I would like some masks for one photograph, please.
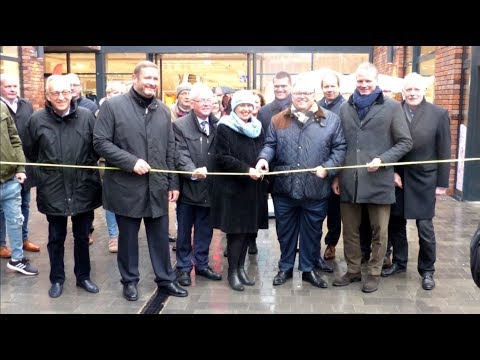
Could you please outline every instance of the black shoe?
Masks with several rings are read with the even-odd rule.
[[[432,290],[435,286],[435,282],[433,278],[433,274],[429,273],[425,273],[427,274],[424,274],[422,282],[422,288],[425,290]]]
[[[174,237],[170,237],[169,235],[169,242],[176,242],[177,238]]]
[[[397,263],[393,263],[391,267],[382,269],[381,274],[382,277],[386,277],[399,273],[406,272],[406,268],[402,266]]]
[[[132,282],[129,282],[131,283],[123,284],[123,297],[127,300],[132,301],[136,301],[138,298],[138,293],[136,284]]]
[[[303,272],[302,275],[302,280],[307,281],[313,285],[313,286],[321,288],[327,288],[328,284],[322,279],[321,279],[315,271],[311,271],[309,272]]]
[[[177,274],[177,278],[176,279],[179,284],[183,286],[190,286],[191,284],[191,279],[190,272],[179,271]]]
[[[275,276],[273,281],[273,285],[282,285],[289,279],[293,277],[293,271],[279,271],[276,276]]]
[[[208,278],[208,279],[217,281],[222,279],[222,275],[212,270],[210,266],[209,266],[206,268],[201,270],[197,269],[195,271],[197,276],[202,276]]]
[[[60,297],[63,291],[63,284],[59,283],[53,283],[50,288],[48,292],[48,293],[51,298],[55,298]]]
[[[256,242],[253,242],[249,244],[248,250],[248,254],[253,255],[258,253],[258,250]]]
[[[167,285],[159,286],[158,287],[159,291],[165,293],[166,293],[172,296],[180,297],[184,297],[188,296],[188,291],[182,288],[174,282],[172,282]]]
[[[315,265],[315,269],[319,271],[330,273],[334,272],[333,271],[333,268],[326,263],[321,256],[318,260],[317,264]]]
[[[87,292],[94,293],[98,293],[99,291],[99,289],[96,284],[94,284],[91,280],[87,279],[86,280],[78,281],[77,281],[76,285],[79,287],[81,287],[87,291]]]

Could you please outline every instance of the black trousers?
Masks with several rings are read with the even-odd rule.
[[[416,219],[417,232],[419,240],[419,250],[417,268],[420,275],[424,276],[427,272],[432,274],[436,271],[434,266],[436,259],[436,241],[434,228],[432,219]],[[392,219],[391,217],[389,227],[394,226],[389,232],[389,236],[392,236],[393,254],[393,262],[397,262],[401,265],[406,267],[408,256],[408,244],[406,232],[406,227],[407,221],[400,217],[395,216],[392,223]]]
[[[167,285],[176,279],[171,264],[168,234],[168,214],[157,218],[153,218],[147,217],[143,219],[145,227],[150,258],[155,276],[155,281],[158,286]],[[119,229],[117,261],[121,278],[121,283],[125,284],[133,282],[138,283],[140,279],[139,268],[138,270],[139,261],[138,234],[142,218],[134,218],[123,216],[116,214],[117,225]]]
[[[325,245],[331,245],[336,246],[339,240],[341,232],[341,225],[340,202],[340,196],[332,192],[330,196],[328,201],[327,218],[327,225],[328,231],[325,237]]]
[[[48,242],[47,246],[50,262],[50,282],[63,284],[65,280],[64,259],[65,242],[67,233],[67,223],[68,217],[62,216],[58,216],[46,215],[49,226]],[[88,235],[94,214],[94,210],[79,214],[71,217],[72,223],[72,229],[74,240],[74,271],[77,281],[81,281],[90,279],[90,265]]]
[[[389,239],[393,247],[393,263],[396,263],[405,269],[407,267],[408,257],[408,243],[407,238],[406,227],[407,221],[401,216],[397,216],[391,214],[389,222]]]

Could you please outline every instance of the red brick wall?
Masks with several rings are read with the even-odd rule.
[[[45,103],[44,90],[44,59],[37,57],[36,47],[32,46],[21,46],[21,52],[22,72],[24,92],[23,97],[31,101],[33,104],[35,110],[43,108]]]
[[[449,113],[451,121],[452,146],[451,153],[451,159],[457,158],[458,136],[459,117],[460,105],[460,90],[462,66],[462,58],[463,46],[438,46],[436,50],[435,63],[434,102],[438,105],[447,109]],[[453,194],[456,164],[452,163],[450,173],[450,189]]]

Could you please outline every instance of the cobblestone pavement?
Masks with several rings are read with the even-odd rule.
[[[212,281],[192,275],[192,286],[188,287],[189,296],[185,298],[168,297],[159,314],[264,314],[387,313],[453,313],[480,314],[480,289],[476,287],[471,277],[469,263],[469,245],[471,237],[480,220],[480,202],[459,202],[449,197],[440,197],[437,202],[437,215],[434,221],[437,237],[436,288],[430,292],[421,288],[421,279],[416,270],[418,243],[414,221],[408,221],[409,261],[407,272],[381,279],[378,291],[368,294],[361,292],[361,282],[340,288],[331,286],[335,274],[322,274],[329,284],[328,289],[319,289],[301,281],[301,273],[295,270],[293,279],[281,286],[273,286],[272,281],[277,271],[279,249],[275,231],[275,220],[270,218],[270,230],[260,230],[258,240],[258,255],[248,255],[247,272],[256,279],[256,284],[242,292],[230,290],[226,280],[227,262],[222,253],[226,242],[223,232],[215,231],[211,246],[211,266],[223,274],[223,281]],[[140,266],[139,301],[133,302],[124,301],[116,259],[116,255],[108,252],[108,236],[103,208],[96,209],[94,241],[90,248],[92,270],[91,278],[100,288],[99,294],[91,294],[75,286],[75,278],[73,274],[73,240],[70,229],[66,242],[65,257],[66,280],[62,296],[56,299],[50,298],[47,293],[50,286],[48,253],[46,248],[48,227],[45,217],[36,210],[35,193],[33,189],[32,196],[30,228],[30,239],[41,247],[40,253],[25,253],[40,270],[38,276],[25,276],[7,269],[7,259],[0,259],[0,314],[139,314],[156,292],[144,230],[140,234]],[[343,242],[340,238],[336,259],[330,262],[336,273],[345,272],[346,266],[343,255]],[[174,234],[175,224],[171,210],[170,230]],[[172,264],[175,265],[175,252],[171,252]]]

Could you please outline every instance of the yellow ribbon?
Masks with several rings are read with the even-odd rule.
[[[86,169],[111,170],[123,170],[117,167],[95,166],[59,164],[37,163],[15,162],[10,162],[0,161],[0,165],[17,165],[32,166],[55,167]],[[480,158],[465,158],[461,159],[450,159],[438,160],[416,161],[405,162],[387,163],[382,163],[378,165],[378,167],[387,166],[399,166],[423,164],[444,163],[470,161],[479,161]],[[309,172],[316,172],[317,167],[313,168],[307,169],[298,169],[279,171],[274,171],[263,174],[265,175],[279,175],[292,173]],[[338,170],[370,167],[371,165],[366,164],[364,165],[356,165],[332,167],[325,167],[324,170]],[[150,172],[168,173],[187,174],[198,174],[191,171],[172,170],[150,169]],[[226,176],[251,175],[248,173],[224,172],[207,172],[206,175]]]

